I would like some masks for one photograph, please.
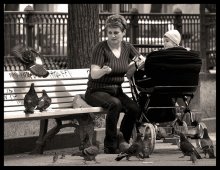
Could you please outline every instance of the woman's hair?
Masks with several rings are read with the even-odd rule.
[[[113,27],[111,28],[118,27],[122,30],[120,31],[122,31],[126,30],[127,24],[127,23],[124,17],[118,14],[114,14],[114,15],[109,16],[106,21],[105,29],[108,27]]]

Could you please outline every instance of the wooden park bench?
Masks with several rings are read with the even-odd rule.
[[[48,77],[44,78],[40,78],[33,75],[28,71],[5,71],[4,74],[4,122],[26,121],[35,120],[40,120],[40,129],[39,136],[36,142],[36,146],[31,153],[38,153],[42,154],[45,146],[46,142],[50,140],[58,133],[61,128],[70,127],[74,126],[74,123],[62,124],[63,120],[72,120],[76,117],[83,114],[96,113],[105,113],[104,109],[100,107],[90,107],[92,106],[85,107],[73,108],[73,100],[75,96],[79,95],[84,96],[87,85],[89,71],[88,67],[83,69],[76,69],[54,70],[48,70],[50,73]],[[48,96],[52,98],[52,103],[49,108],[45,111],[41,112],[39,110],[35,110],[34,114],[24,114],[24,96],[28,91],[30,87],[31,83],[34,83],[36,92],[37,92],[39,98],[42,94],[42,89],[47,90]],[[122,85],[124,91],[131,97],[131,93],[130,86],[127,79]],[[48,119],[55,119],[57,124],[53,128],[48,131]]]

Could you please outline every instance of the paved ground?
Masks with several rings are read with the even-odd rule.
[[[139,160],[135,157],[131,157],[130,161],[123,159],[118,162],[114,160],[117,155],[112,153],[111,155],[103,153],[103,146],[100,147],[100,153],[97,157],[98,165],[94,162],[88,162],[84,165],[82,157],[78,156],[72,156],[72,153],[77,153],[79,148],[68,148],[60,150],[55,150],[45,151],[43,155],[29,155],[26,153],[22,154],[10,155],[4,156],[4,165],[7,166],[194,166],[187,155],[183,158],[178,158],[183,155],[179,149],[178,149],[177,145],[170,143],[164,143],[161,139],[156,141],[155,149],[152,155],[144,160]],[[202,160],[198,160],[195,166],[216,166],[216,159],[203,158]],[[65,153],[65,159],[58,159],[56,163],[52,163],[53,153],[56,152],[61,156],[62,153]],[[216,147],[216,135],[217,134],[213,133],[209,135],[213,141]],[[204,157],[204,154],[200,152],[202,157]],[[195,145],[194,141],[191,142]]]

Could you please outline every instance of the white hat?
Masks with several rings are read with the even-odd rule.
[[[181,40],[181,36],[178,30],[170,30],[168,31],[163,35],[167,37],[176,44],[179,45],[179,44]]]

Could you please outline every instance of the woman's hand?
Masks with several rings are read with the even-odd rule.
[[[112,69],[108,66],[104,65],[102,68],[102,70],[106,73],[104,74],[108,74],[111,73]]]
[[[134,61],[135,61],[138,68],[138,69],[142,69],[144,66],[144,65],[146,58],[141,55],[137,57],[136,57]]]
[[[112,70],[109,66],[103,65],[105,66],[101,67],[97,65],[91,65],[91,78],[94,79],[98,79],[105,75],[105,74],[109,74]]]
[[[128,79],[132,79],[131,78],[137,69],[134,62],[131,62],[128,67],[128,72],[127,70],[126,76]]]

